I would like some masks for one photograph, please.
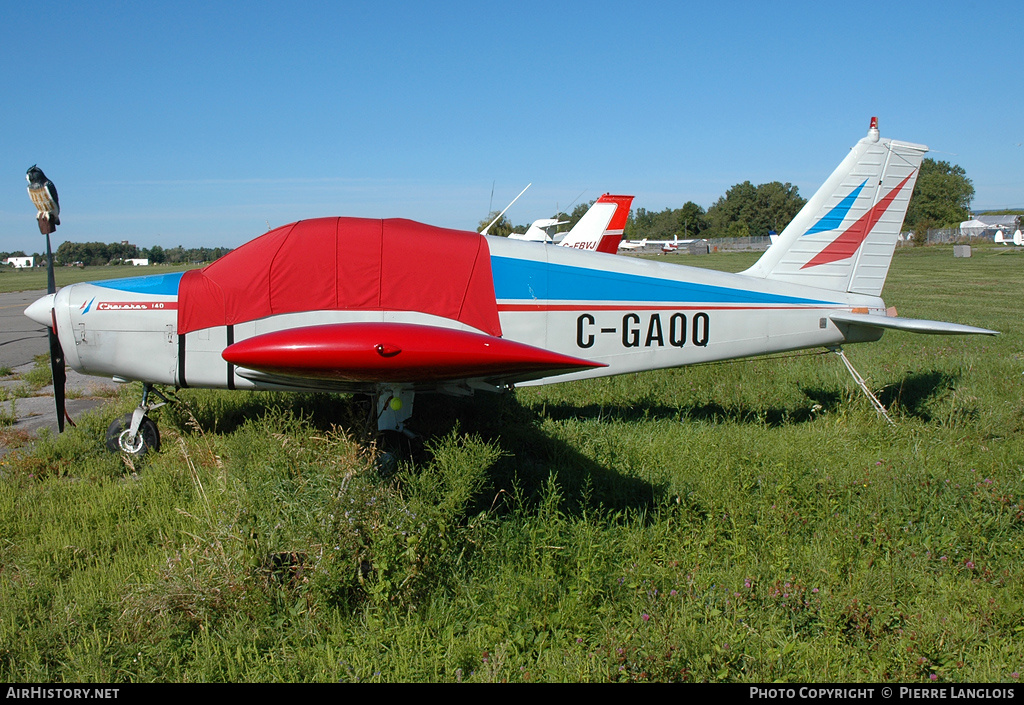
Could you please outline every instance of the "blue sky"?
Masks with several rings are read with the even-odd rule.
[[[0,97],[0,251],[43,249],[23,175],[36,162],[59,187],[63,219],[53,241],[129,241],[142,246],[236,246],[274,226],[316,216],[406,217],[446,227],[473,229],[492,207],[500,210],[530,181],[534,185],[507,213],[513,223],[526,223],[606,192],[635,194],[634,206],[656,211],[692,200],[707,208],[734,183],[794,182],[808,198],[878,115],[883,136],[930,145],[931,157],[961,165],[976,185],[975,208],[1024,207],[1024,55],[1016,41],[1024,11],[1019,2],[920,2],[888,3],[788,2],[654,3],[569,2],[165,3],[30,3],[0,0]]]

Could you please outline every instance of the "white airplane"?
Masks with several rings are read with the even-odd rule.
[[[680,246],[687,246],[695,242],[708,242],[708,240],[703,238],[698,238],[679,240],[675,235],[673,240],[669,242],[664,242],[662,248],[663,253],[677,252]]]
[[[1014,232],[1012,239],[1006,239],[1001,229],[997,231],[994,237],[994,243],[1001,244],[1007,245],[1012,244],[1016,246],[1024,246],[1024,235],[1022,235],[1022,231],[1019,229]]]
[[[926,146],[880,138],[874,118],[871,127],[762,257],[748,271],[733,273],[554,247],[434,227],[402,219],[323,218],[301,221],[267,232],[204,268],[176,274],[74,284],[34,301],[25,314],[56,332],[55,360],[63,355],[78,372],[144,383],[140,407],[108,429],[108,447],[133,454],[159,448],[159,433],[149,414],[157,405],[148,400],[158,386],[368,393],[374,401],[378,431],[405,431],[417,392],[461,395],[627,373],[812,348],[838,349],[845,344],[878,340],[887,329],[934,334],[997,334],[990,330],[959,324],[894,317],[880,296]]]
[[[707,242],[706,239],[697,238],[680,240],[677,235],[674,235],[672,240],[652,240],[645,238],[639,241],[628,241],[620,243],[619,249],[639,249],[644,248],[650,245],[655,246],[660,244],[662,253],[669,253],[677,251],[680,246],[684,246],[699,241]]]
[[[613,195],[606,193],[601,196],[569,231],[563,234],[552,235],[548,229],[567,222],[554,219],[535,220],[525,234],[510,234],[507,239],[552,243],[565,247],[598,252],[615,253],[618,248],[634,196]]]
[[[529,227],[525,234],[513,233],[508,235],[509,239],[520,240],[531,242],[540,242],[550,244],[554,244],[556,234],[555,229],[561,225],[567,224],[570,221],[561,221],[556,218],[536,219]]]
[[[618,249],[623,250],[631,250],[642,249],[646,247],[649,239],[645,238],[639,241],[621,241],[619,244]]]

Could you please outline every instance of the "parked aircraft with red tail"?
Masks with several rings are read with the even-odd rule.
[[[740,274],[511,240],[399,220],[332,217],[301,221],[267,232],[204,268],[183,273],[70,285],[32,304],[25,313],[46,327],[53,323],[69,365],[81,372],[143,382],[143,401],[132,416],[114,424],[108,436],[111,446],[136,453],[158,444],[158,432],[148,416],[153,385],[234,389],[329,390],[369,393],[375,400],[379,430],[405,430],[417,392],[466,394],[687,365],[787,351],[877,340],[888,329],[937,334],[991,334],[995,331],[957,324],[890,316],[880,295],[926,146],[880,138],[874,118],[870,129],[756,264]]]
[[[605,193],[596,201],[569,231],[559,234],[552,234],[548,230],[568,222],[555,219],[543,219],[535,221],[523,236],[514,233],[508,236],[511,240],[551,243],[576,249],[609,253],[615,253],[619,248],[634,196],[616,195]]]

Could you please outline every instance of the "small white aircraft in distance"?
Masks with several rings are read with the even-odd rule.
[[[1006,239],[1001,229],[997,231],[994,237],[994,242],[997,244],[1002,244],[1007,245],[1012,244],[1016,246],[1024,246],[1024,235],[1022,235],[1022,231],[1018,228],[1014,233],[1011,239]]]
[[[509,239],[520,240],[531,242],[539,242],[549,244],[554,244],[556,234],[555,229],[561,225],[567,224],[570,221],[561,221],[556,218],[536,219],[523,234],[515,233],[508,234]]]
[[[648,242],[647,237],[639,241],[620,241],[618,248],[620,250],[631,250],[642,249],[646,247]]]
[[[639,241],[627,241],[620,243],[619,249],[640,249],[645,248],[649,245],[655,246],[661,244],[661,252],[665,254],[678,251],[678,247],[688,245],[694,242],[702,241],[707,243],[707,240],[699,238],[679,240],[678,235],[674,235],[672,240],[650,240],[646,238]]]
[[[553,243],[563,247],[609,253],[615,253],[619,246],[634,196],[605,194],[592,205],[578,222],[566,233],[553,235],[547,230],[567,222],[554,219],[541,219],[533,222],[525,234],[511,233],[507,239],[535,242]]]
[[[144,383],[140,407],[108,429],[108,447],[137,454],[160,445],[149,396],[157,386],[368,393],[374,401],[378,431],[405,431],[417,392],[462,395],[738,358],[877,340],[888,329],[934,334],[993,334],[997,332],[960,324],[900,318],[888,311],[880,295],[923,156],[925,146],[880,138],[874,117],[869,130],[759,260],[745,272],[732,273],[536,244],[430,226],[402,219],[320,218],[297,222],[265,233],[202,269],[185,272],[70,285],[33,303],[25,312],[33,320],[56,329],[59,353],[79,372]]]

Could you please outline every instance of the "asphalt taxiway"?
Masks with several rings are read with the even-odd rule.
[[[0,293],[0,367],[11,369],[11,374],[0,378],[0,412],[6,417],[14,416],[15,420],[13,424],[0,427],[0,457],[15,448],[23,448],[45,428],[57,433],[57,416],[54,402],[52,385],[31,391],[22,377],[35,366],[34,360],[37,355],[48,354],[48,329],[24,316],[24,308],[45,294],[45,290]],[[68,413],[73,419],[107,402],[118,384],[109,379],[81,375],[68,367],[66,388]]]

